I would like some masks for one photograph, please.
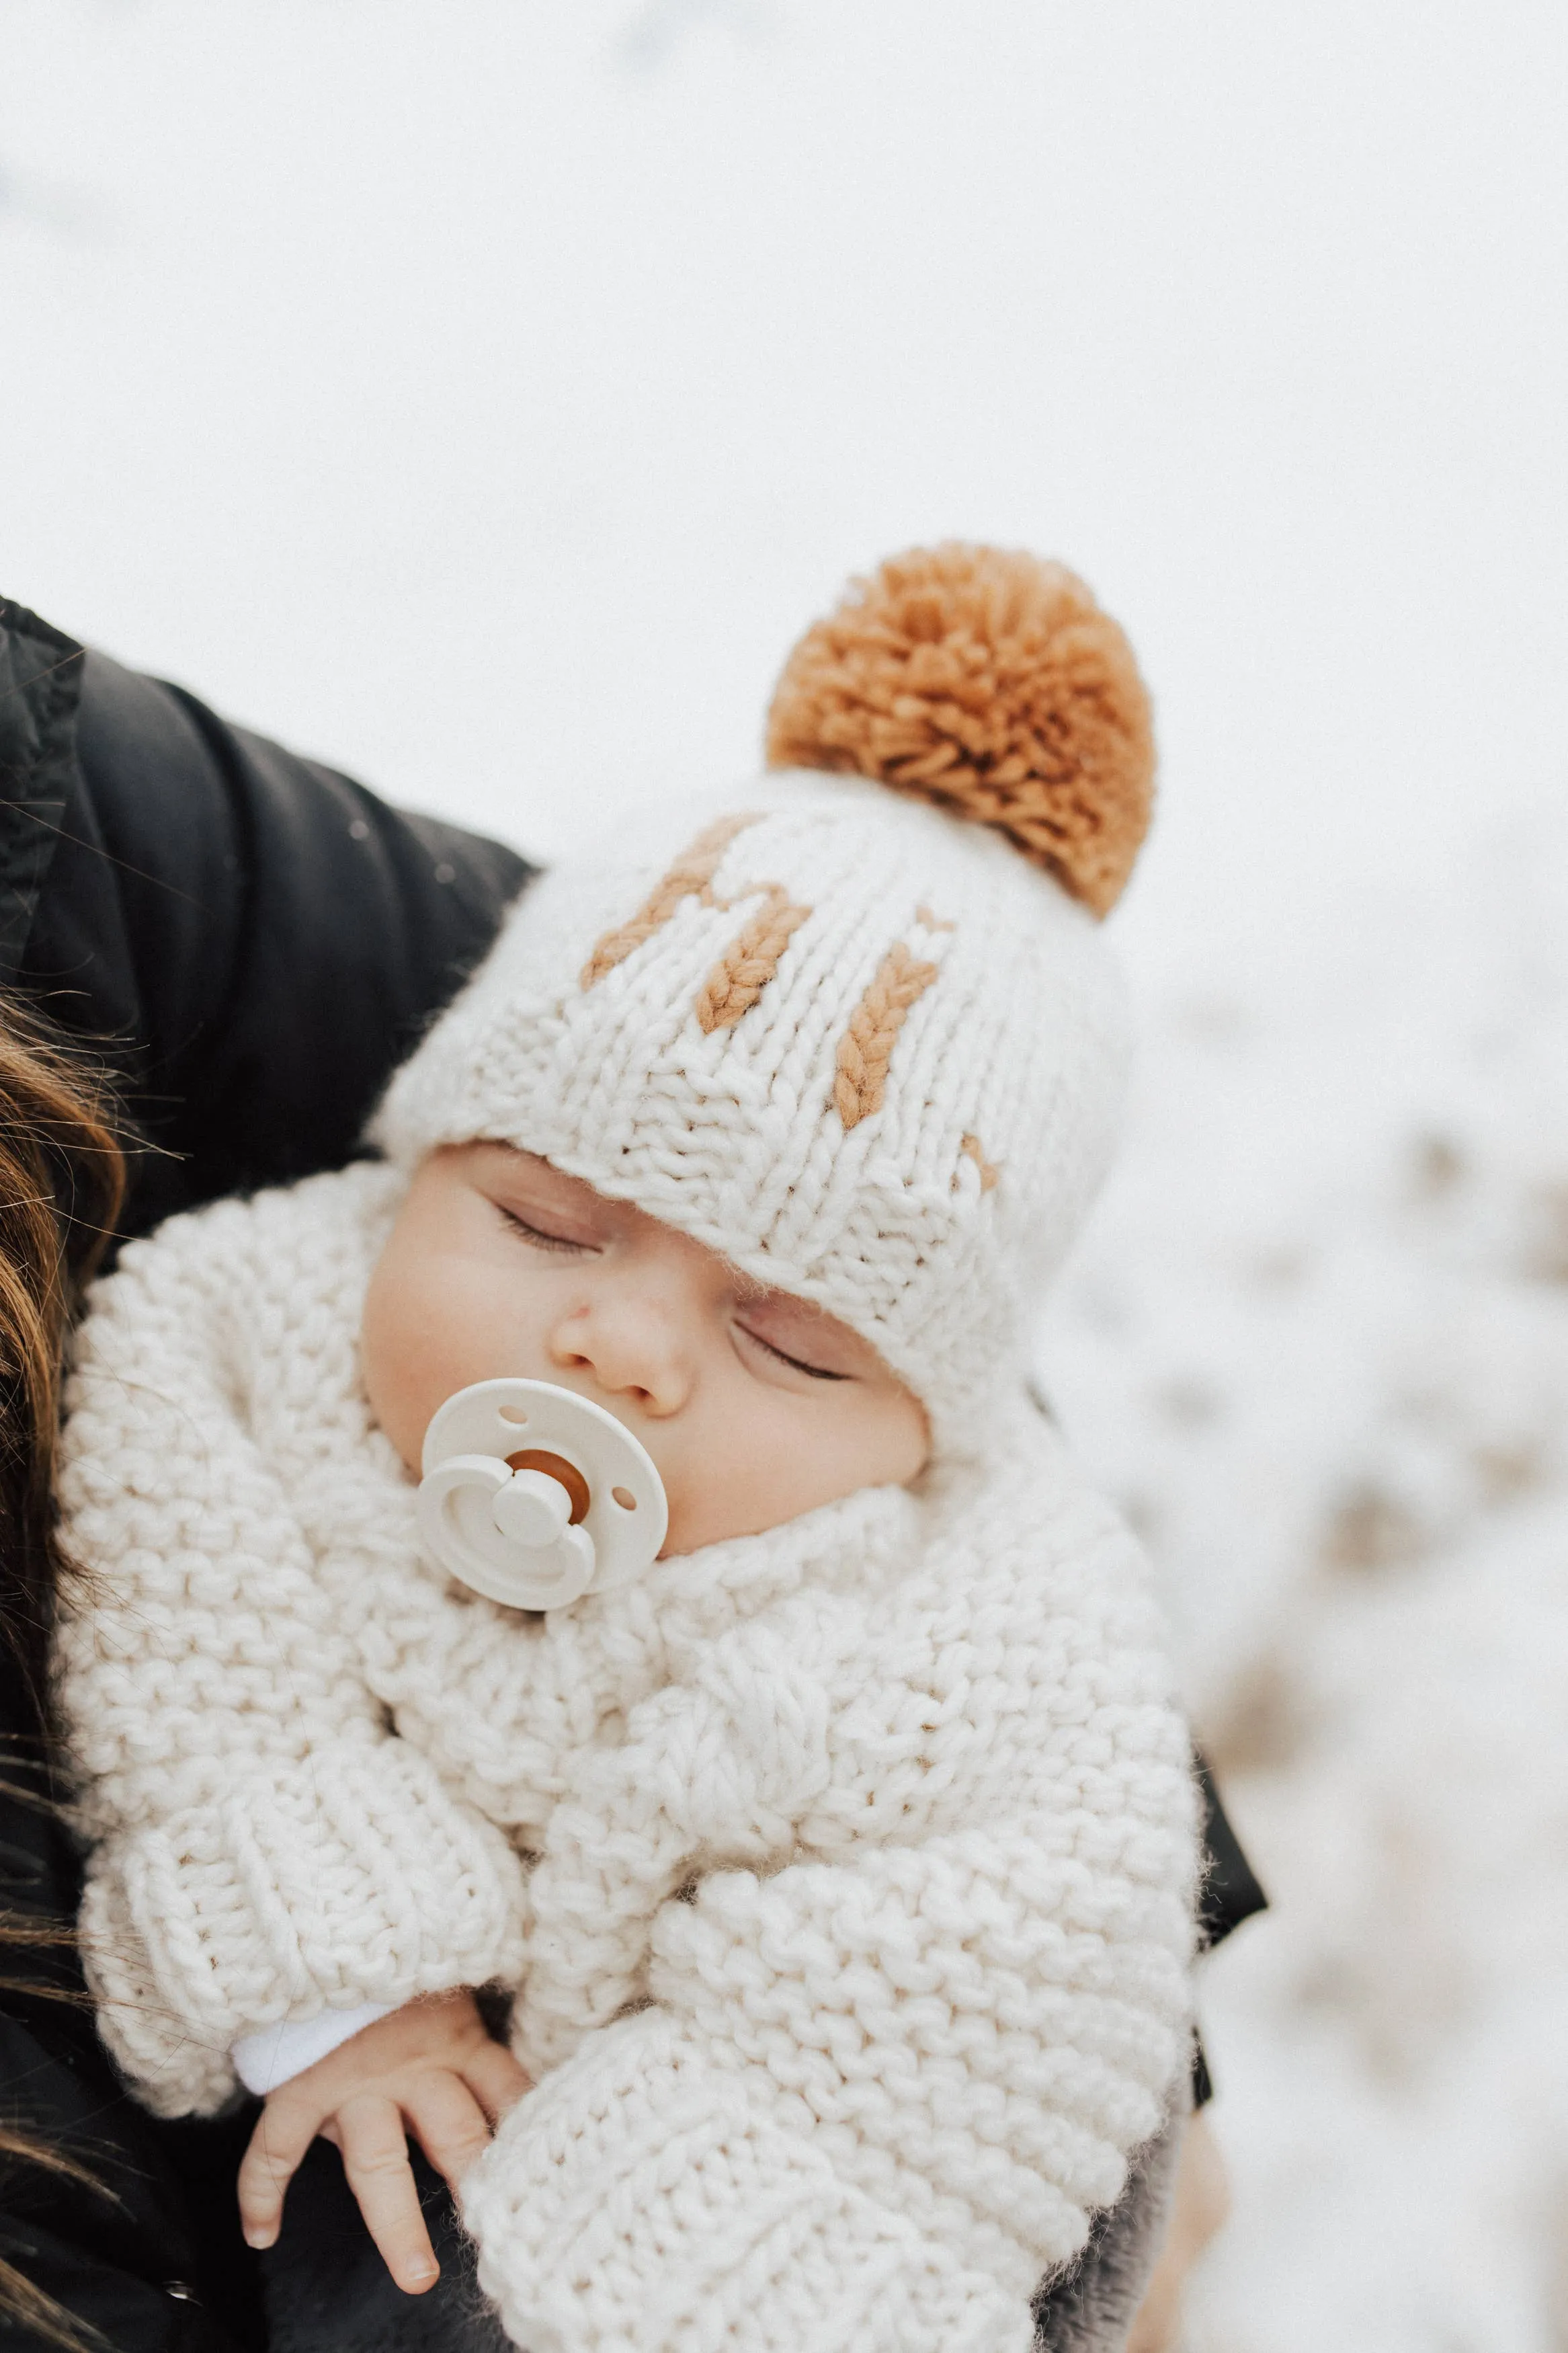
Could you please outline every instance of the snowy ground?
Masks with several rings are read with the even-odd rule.
[[[1568,2343],[1568,950],[1563,879],[1568,828],[1556,813],[1505,829],[1419,909],[1373,891],[1347,907],[1346,964],[1274,992],[1238,973],[1228,994],[1173,989],[1155,1009],[1131,1151],[1055,1309],[1043,1361],[1068,1429],[1134,1512],[1170,1581],[1198,1719],[1276,1908],[1212,1963],[1204,2004],[1239,2204],[1194,2305],[1194,2344],[1215,2352],[1550,2353]]]
[[[1195,1711],[1276,1906],[1214,1962],[1204,1999],[1238,2205],[1193,2315],[1198,2353],[1565,2353],[1568,2344],[1568,980],[1564,185],[1560,111],[1568,19],[1540,0],[0,0],[0,585],[55,619],[381,784],[552,852],[593,837],[637,795],[746,771],[777,661],[845,574],[902,543],[956,531],[1067,554],[1128,623],[1158,694],[1164,766],[1160,828],[1116,926],[1142,1005],[1146,1044],[1126,1157],[1042,1337],[1042,1365],[1073,1436],[1145,1528],[1169,1589]]]

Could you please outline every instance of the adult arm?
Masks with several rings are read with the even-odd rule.
[[[137,677],[0,597],[0,989],[26,990],[71,1038],[109,1058],[134,1118],[159,1147],[135,1155],[128,1231],[233,1187],[260,1185],[344,1159],[354,1151],[363,1117],[407,1044],[481,955],[530,869],[510,850],[389,809],[343,777],[230,726],[176,689]],[[84,2010],[18,1992],[7,1999],[0,2066],[10,2114],[58,2147],[86,2144],[110,2199],[69,2174],[15,2167],[6,2186],[5,2260],[126,2353],[203,2353],[261,2343],[257,2286],[234,2222],[232,2179],[246,2132],[229,2147],[225,2126],[158,2126],[121,2093]],[[31,1927],[68,1933],[81,1893],[76,1856],[47,1810],[1,1790],[0,1903]],[[39,1774],[44,1741],[28,1693],[11,1676],[0,1680],[0,1731],[15,1780]],[[68,1946],[7,1954],[6,1976],[46,1978],[81,1999],[79,1973]],[[36,2339],[19,2321],[6,2340],[29,2348]]]
[[[199,2172],[187,2176],[184,2135],[157,2126],[126,2099],[98,2039],[68,1930],[79,1890],[75,1856],[56,1813],[40,1802],[37,1771],[27,1770],[32,1698],[9,1653],[0,1648],[0,1717],[9,1736],[0,1795],[0,1905],[8,1935],[44,1939],[0,1946],[6,1992],[0,2025],[0,2074],[5,2122],[58,2163],[7,2157],[0,2204],[0,2261],[12,2269],[0,2341],[18,2353],[60,2353],[40,2300],[47,2298],[121,2353],[259,2353],[263,2341],[232,2280],[232,2175],[241,2152],[227,2126],[206,2126]],[[192,2189],[192,2179],[206,2189],[212,2211]]]
[[[0,987],[17,986],[69,1033],[108,1054],[136,1125],[155,1149],[138,1156],[127,1229],[140,1231],[175,1209],[345,1161],[390,1071],[483,954],[531,869],[515,852],[435,820],[395,811],[347,777],[221,720],[187,691],[131,672],[0,598]]]

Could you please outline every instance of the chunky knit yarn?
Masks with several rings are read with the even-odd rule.
[[[365,1166],[170,1223],[98,1288],[71,1386],[63,1483],[69,1542],[89,1573],[61,1629],[61,1693],[92,1850],[81,1936],[106,2038],[144,2101],[163,2114],[214,2111],[233,2091],[232,2044],[268,2023],[489,1980],[516,1989],[515,2048],[537,2079],[464,2188],[486,2287],[531,2353],[1024,2353],[1040,2275],[1070,2258],[1160,2119],[1184,2062],[1194,1821],[1185,1749],[1136,1547],[1020,1395],[998,1409],[983,1458],[949,1457],[911,1490],[866,1490],[773,1531],[664,1560],[631,1587],[537,1619],[449,1586],[416,1552],[411,1485],[365,1405],[356,1348],[363,1291],[405,1180],[398,1169]]]
[[[721,810],[652,818],[645,831],[535,881],[478,976],[394,1080],[375,1132],[390,1155],[410,1167],[433,1145],[483,1136],[511,1141],[692,1236],[759,1279],[816,1302],[864,1335],[921,1397],[943,1447],[979,1443],[1003,1394],[1016,1388],[1036,1302],[1102,1178],[1120,1107],[1128,1044],[1124,994],[1092,917],[998,835],[857,779],[775,772]]]

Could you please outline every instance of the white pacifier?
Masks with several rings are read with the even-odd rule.
[[[435,1413],[424,1439],[416,1520],[422,1546],[430,1560],[478,1593],[507,1606],[537,1610],[563,1608],[584,1595],[626,1584],[656,1559],[668,1530],[668,1503],[658,1470],[642,1444],[611,1413],[571,1390],[525,1378],[500,1378],[474,1384],[455,1394]]]

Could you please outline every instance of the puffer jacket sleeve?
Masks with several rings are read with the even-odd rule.
[[[517,1973],[523,1894],[519,1862],[503,1835],[447,1792],[426,1758],[390,1733],[363,1679],[281,1482],[245,1427],[246,1334],[268,1313],[251,1205],[226,1204],[175,1222],[127,1251],[118,1271],[99,1287],[70,1387],[62,1492],[68,1541],[84,1571],[60,1629],[60,1698],[91,1852],[80,1925],[83,1958],[107,2042],[145,2104],[162,2115],[212,2112],[234,2088],[230,2047],[258,2028]],[[352,1346],[352,1322],[343,1332],[322,1345]]]
[[[463,2190],[484,2282],[517,2341],[539,2353],[644,2353],[721,2344],[743,2353],[838,2346],[869,2353],[1025,2353],[1039,2282],[1083,2246],[1091,2214],[1119,2198],[1132,2153],[1161,2127],[1186,2063],[1196,1808],[1184,1730],[1150,1620],[1136,1549],[1104,1507],[1058,1482],[1055,1498],[1037,1493],[1033,1539],[984,1558],[956,1545],[938,1584],[876,1608],[804,1626],[750,1629],[684,1693],[666,1692],[629,1724],[627,1742],[558,1813],[532,1887],[534,1929],[517,2044],[526,2063],[558,2062],[510,2118]],[[577,2035],[568,2026],[576,1985],[594,1992]]]
[[[126,670],[0,596],[0,978],[110,1066],[125,1113],[152,1148],[132,1151],[126,1231],[145,1231],[169,1215],[239,1188],[282,1182],[350,1159],[390,1072],[483,955],[532,869],[511,849],[435,819],[395,809],[350,778],[226,721],[186,691]]]

